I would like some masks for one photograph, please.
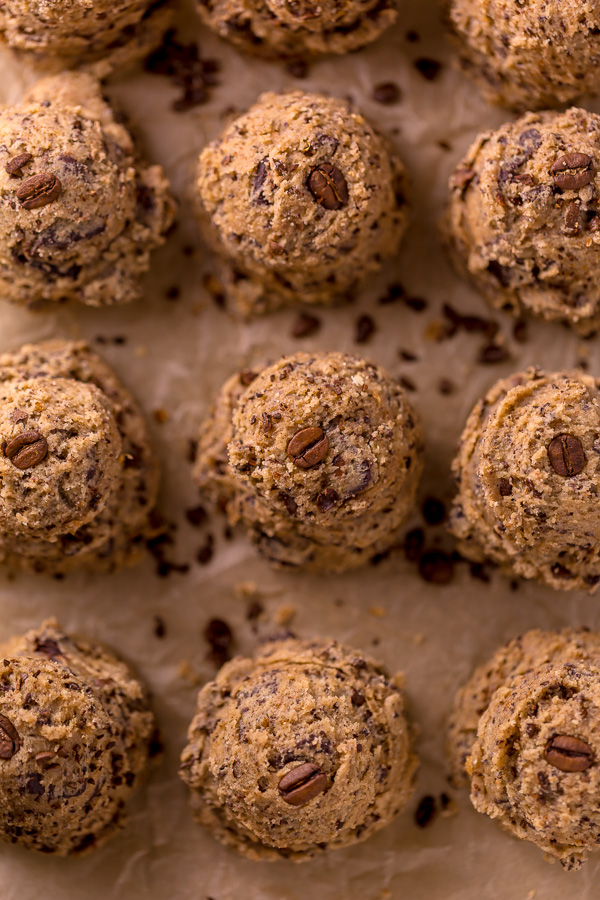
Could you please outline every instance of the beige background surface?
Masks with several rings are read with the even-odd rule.
[[[373,122],[390,132],[412,174],[414,211],[408,238],[399,257],[351,307],[319,313],[324,325],[315,337],[297,341],[289,334],[296,314],[288,311],[246,326],[217,308],[202,290],[203,255],[184,256],[181,246],[198,243],[185,201],[178,230],[155,258],[144,301],[128,308],[99,310],[65,307],[41,314],[0,304],[0,350],[50,336],[127,337],[127,343],[96,345],[148,410],[166,409],[168,422],[150,424],[164,467],[162,506],[178,527],[172,559],[192,563],[189,574],[157,579],[152,561],[113,577],[72,577],[63,582],[27,577],[1,581],[0,639],[56,614],[66,628],[103,639],[134,662],[152,687],[167,754],[140,798],[127,829],[100,852],[78,861],[39,857],[2,844],[0,859],[0,900],[72,898],[76,900],[305,900],[383,900],[389,898],[464,900],[557,900],[598,896],[599,859],[572,875],[546,863],[534,847],[516,842],[472,810],[466,797],[458,796],[459,813],[419,830],[412,819],[419,798],[446,790],[443,753],[445,721],[454,690],[497,645],[528,628],[583,624],[600,628],[599,600],[523,584],[516,591],[496,572],[488,585],[473,579],[462,565],[449,586],[426,585],[402,555],[346,577],[318,578],[270,572],[241,539],[225,542],[220,518],[200,532],[185,521],[184,511],[198,502],[185,452],[217,386],[235,369],[297,349],[357,349],[353,339],[356,317],[369,310],[379,328],[360,352],[413,381],[418,390],[410,396],[424,419],[428,466],[422,495],[451,496],[449,464],[464,420],[476,399],[496,378],[534,362],[550,368],[568,367],[587,356],[591,372],[600,372],[598,340],[583,344],[560,326],[533,325],[529,344],[517,345],[511,337],[511,320],[499,319],[514,358],[503,365],[481,366],[475,362],[483,338],[463,333],[439,344],[424,335],[446,300],[462,311],[489,315],[486,305],[451,273],[441,253],[435,227],[442,208],[449,173],[479,129],[499,124],[507,116],[486,106],[472,87],[450,68],[434,0],[402,0],[398,25],[374,46],[350,58],[321,61],[301,83],[279,66],[245,59],[198,27],[190,10],[181,13],[179,24],[184,40],[198,39],[204,55],[222,62],[221,80],[209,103],[183,114],[170,111],[177,92],[168,79],[139,73],[111,86],[108,93],[123,106],[149,157],[164,164],[178,194],[184,196],[197,151],[218,133],[231,106],[241,112],[265,89],[299,87],[349,95]],[[214,673],[201,632],[212,616],[224,617],[233,628],[238,651],[250,651],[257,638],[246,619],[247,604],[238,585],[253,582],[266,609],[258,634],[276,630],[279,608],[293,605],[295,633],[330,635],[376,653],[391,668],[405,671],[410,710],[420,730],[421,767],[416,798],[395,824],[364,845],[304,865],[251,863],[238,858],[192,824],[176,769],[197,689],[182,673],[182,662],[203,681]],[[15,101],[32,75],[1,52],[0,100]],[[419,315],[401,303],[379,307],[375,301],[392,281],[401,281],[411,295],[427,298],[429,308]],[[371,100],[374,83],[395,80],[404,93],[400,104],[386,107]],[[412,62],[423,55],[446,63],[437,81],[425,81]],[[208,530],[215,534],[216,554],[205,568],[192,561]],[[439,396],[439,377],[450,377],[458,388],[452,397]],[[153,616],[162,615],[168,631],[161,641],[153,633]],[[183,287],[179,302],[166,301],[165,292],[174,284]],[[417,353],[419,362],[401,362],[400,347]],[[405,41],[409,28],[420,32],[419,44]],[[444,533],[440,528],[428,531],[430,542]]]

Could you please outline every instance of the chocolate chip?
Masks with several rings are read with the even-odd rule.
[[[575,236],[580,233],[580,205],[577,201],[573,200],[566,206],[564,217],[564,232],[570,236]]]
[[[206,522],[208,517],[205,508],[201,505],[186,510],[186,517],[189,523],[195,527],[201,527]]]
[[[433,822],[436,814],[436,802],[434,797],[430,795],[426,795],[421,800],[415,812],[415,822],[419,828],[425,828]]]
[[[502,497],[506,497],[512,495],[513,491],[513,487],[510,481],[505,478],[501,478],[498,483],[498,491]]]
[[[16,195],[23,208],[27,210],[37,209],[45,206],[57,200],[60,196],[62,192],[62,186],[60,181],[56,176],[51,173],[40,173],[26,179],[22,182],[17,190]]]
[[[559,475],[563,477],[572,477],[578,475],[584,468],[586,461],[585,453],[582,445],[579,439],[569,434],[560,434],[553,439],[548,446],[547,451],[550,462],[554,471]]]
[[[404,552],[407,560],[413,562],[417,561],[421,555],[425,541],[425,535],[423,529],[417,528],[408,532],[404,540]]]
[[[28,793],[38,797],[44,795],[45,791],[44,785],[43,785],[41,780],[42,776],[38,773],[31,774],[26,783],[26,789]]]
[[[60,646],[55,640],[45,637],[40,638],[36,638],[34,646],[35,652],[43,654],[51,659],[55,659],[58,657],[63,655]]]
[[[349,195],[346,180],[340,170],[335,166],[329,163],[321,163],[310,171],[307,181],[307,186],[316,202],[327,210],[339,210],[348,203]]]
[[[334,489],[328,488],[317,495],[316,502],[318,509],[322,512],[326,512],[333,508],[339,499],[338,493]]]
[[[478,357],[478,362],[485,365],[497,364],[508,361],[511,357],[509,350],[505,347],[501,345],[493,343],[488,343],[480,351]]]
[[[362,707],[366,703],[366,699],[363,693],[357,689],[353,689],[351,699],[352,705],[356,707]]]
[[[304,763],[287,773],[280,779],[278,787],[280,795],[285,802],[294,806],[302,806],[309,802],[320,794],[326,789],[328,782],[327,777],[318,766],[311,763]]]
[[[454,565],[451,557],[443,551],[436,550],[432,550],[424,553],[420,561],[419,568],[419,572],[421,576],[426,582],[441,585],[447,584],[452,580],[454,572]]]
[[[257,377],[257,373],[250,370],[243,370],[240,374],[240,380],[242,385],[246,387],[250,385]]]
[[[547,762],[554,767],[564,772],[581,772],[586,770],[594,764],[594,756],[592,748],[581,739],[567,735],[557,735],[548,741],[544,755]]]
[[[356,322],[355,337],[354,339],[356,343],[362,344],[367,342],[375,331],[376,329],[375,323],[371,316],[365,314],[360,316]]]
[[[302,338],[311,336],[317,332],[321,326],[321,320],[315,316],[305,313],[300,313],[296,319],[292,328],[292,336],[296,338]]]
[[[10,720],[5,715],[0,715],[0,759],[8,760],[17,753],[21,746],[20,737],[16,729]]]
[[[433,497],[427,497],[424,502],[422,508],[424,520],[430,525],[437,525],[443,522],[446,516],[446,510],[444,504],[439,500]]]
[[[278,495],[279,499],[285,506],[287,511],[290,516],[295,516],[298,510],[298,506],[296,502],[292,496],[288,493],[282,490]]]
[[[438,76],[442,68],[441,63],[430,58],[423,58],[425,57],[417,59],[414,63],[415,67],[426,80],[431,81],[435,80]]]
[[[384,105],[391,105],[399,102],[401,98],[401,91],[397,84],[393,82],[382,82],[375,86],[373,90],[373,98],[375,101]]]
[[[48,451],[48,445],[46,440],[38,431],[31,431],[27,432],[23,432],[7,443],[2,444],[3,448],[4,456],[9,459],[15,467],[24,470],[35,466],[39,464],[46,458]]]
[[[297,466],[304,469],[310,468],[320,463],[325,457],[329,449],[329,440],[323,429],[319,426],[311,426],[298,431],[290,440],[287,447],[287,453]]]
[[[231,649],[233,641],[233,634],[230,628],[226,622],[217,618],[209,620],[204,630],[204,637],[211,648],[211,657],[218,665],[222,665],[231,658]]]
[[[6,172],[11,176],[17,177],[22,175],[22,167],[32,160],[32,153],[25,152],[13,158],[6,163],[5,168]]]
[[[550,171],[554,176],[554,183],[562,190],[576,190],[590,183],[593,178],[593,158],[589,155],[577,152],[573,152],[564,155],[557,158],[551,167]]]

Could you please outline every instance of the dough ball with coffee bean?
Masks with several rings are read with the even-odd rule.
[[[451,194],[447,224],[447,244],[459,271],[467,275],[495,307],[510,310],[517,314],[530,313],[545,319],[568,322],[584,335],[595,331],[600,326],[600,287],[596,274],[600,258],[600,116],[574,107],[566,112],[529,113],[495,131],[481,134],[451,178]]]
[[[600,821],[600,634],[571,629],[556,633],[531,632],[501,648],[489,663],[478,668],[467,685],[458,693],[451,721],[449,747],[454,771],[470,783],[472,801],[476,809],[498,821],[507,831],[540,847],[551,861],[558,858],[566,869],[578,868],[597,847]]]
[[[564,0],[560,3],[549,3],[545,0],[530,0],[526,3],[516,3],[512,0],[447,0],[447,18],[463,71],[477,82],[485,97],[491,102],[518,109],[536,109],[568,103],[584,93],[597,91],[600,84],[600,7],[596,0]]]
[[[246,316],[297,303],[326,304],[338,300],[380,267],[383,259],[395,253],[406,226],[405,171],[391,147],[347,102],[313,93],[264,94],[247,113],[233,122],[221,137],[201,153],[196,185],[205,237],[223,260],[223,289]]]
[[[120,827],[124,814],[124,807],[142,779],[148,763],[155,724],[145,688],[126,664],[101,645],[67,636],[54,619],[1,647],[0,664],[2,687],[0,694],[0,839],[46,853],[64,856],[98,847]]]
[[[63,572],[78,564],[96,570],[110,570],[138,560],[145,538],[153,534],[150,515],[156,502],[158,471],[143,419],[131,395],[120,384],[112,372],[84,343],[53,341],[23,347],[18,351],[0,356],[0,559],[11,566],[36,571]]]
[[[594,590],[600,582],[600,510],[597,500],[600,489],[600,380],[579,372],[547,374],[535,368],[499,381],[474,408],[463,433],[453,469],[458,482],[458,492],[451,515],[451,529],[459,541],[460,551],[471,560],[491,559],[505,569],[561,590]]]
[[[84,74],[64,74],[38,82],[19,105],[0,110],[0,296],[20,305],[34,306],[42,301],[73,299],[95,306],[127,302],[141,295],[140,276],[149,268],[150,252],[164,241],[164,235],[173,220],[173,205],[161,166],[147,166],[137,159],[129,133],[115,119],[102,98],[99,82]]]
[[[244,372],[231,378],[222,389],[213,412],[202,429],[196,470],[197,483],[214,499],[225,498],[231,523],[242,522],[263,555],[276,565],[316,571],[343,571],[363,564],[395,543],[405,519],[413,509],[422,466],[422,436],[419,424],[401,387],[377,366],[344,353],[298,353],[256,372]]]
[[[396,0],[367,0],[363,3],[356,0],[258,0],[248,4],[247,0],[216,0],[210,3],[199,0],[197,7],[203,22],[223,38],[252,53],[268,59],[297,59],[323,54],[345,54],[371,43],[396,21]]]
[[[219,840],[253,859],[302,861],[324,851],[354,845],[389,824],[405,806],[412,792],[417,761],[411,747],[411,734],[405,717],[400,675],[391,681],[383,668],[357,651],[326,640],[303,641],[287,640],[264,645],[254,659],[236,659],[224,666],[215,680],[202,688],[181,759],[181,776],[191,790],[191,802],[196,820],[209,828]]]
[[[117,0],[113,4],[103,0],[26,0],[5,0],[0,6],[0,37],[26,61],[47,71],[79,67],[93,71],[99,77],[103,77],[115,69],[120,69],[142,58],[156,46],[172,18],[172,11],[168,0],[158,3],[148,0]]]

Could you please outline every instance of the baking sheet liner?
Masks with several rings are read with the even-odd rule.
[[[400,552],[377,566],[336,578],[272,572],[240,536],[227,540],[218,516],[200,530],[187,523],[185,511],[200,502],[191,478],[187,447],[220,384],[234,370],[301,349],[358,350],[417,388],[410,396],[425,424],[427,464],[422,493],[448,500],[453,491],[448,467],[463,424],[472,405],[495,379],[534,363],[553,370],[587,362],[591,372],[600,373],[598,341],[582,342],[561,326],[532,323],[527,344],[512,338],[512,320],[490,312],[483,301],[453,274],[443,256],[436,231],[450,172],[479,130],[497,126],[509,116],[484,104],[474,87],[452,69],[434,0],[401,0],[398,24],[375,45],[349,57],[316,62],[301,82],[281,66],[244,57],[197,25],[190,1],[177,15],[180,40],[198,40],[203,56],[221,62],[220,82],[207,103],[183,114],[171,110],[179,91],[169,79],[138,71],[109,86],[107,94],[123,108],[148,158],[163,164],[182,203],[177,230],[154,258],[143,301],[127,307],[96,310],[70,305],[34,313],[4,304],[0,306],[0,350],[55,336],[89,339],[143,403],[163,466],[161,508],[178,529],[168,557],[191,566],[189,572],[158,579],[152,559],[135,569],[106,577],[72,576],[63,581],[1,574],[0,640],[56,615],[65,628],[106,641],[136,665],[152,689],[165,744],[165,757],[134,804],[127,828],[103,849],[85,858],[61,860],[0,846],[0,900],[55,900],[240,900],[384,900],[390,898],[441,900],[561,900],[568,893],[582,899],[597,897],[600,859],[571,874],[545,862],[538,849],[510,838],[446,785],[444,757],[445,723],[455,688],[501,643],[530,627],[600,626],[599,599],[521,583],[515,591],[497,572],[484,584],[460,564],[450,585],[427,585]],[[199,685],[215,673],[202,632],[209,618],[225,618],[234,632],[236,652],[248,653],[259,638],[288,625],[300,636],[332,636],[376,654],[392,669],[405,671],[409,708],[419,731],[420,774],[414,800],[396,822],[367,843],[301,865],[254,863],[239,858],[193,824],[176,768]],[[317,313],[323,325],[316,335],[300,340],[290,334],[297,312],[285,311],[246,325],[216,306],[201,285],[210,263],[200,248],[186,195],[198,150],[217,135],[233,111],[242,112],[266,89],[299,88],[349,96],[371,121],[391,135],[409,169],[413,182],[411,227],[400,254],[353,304]],[[483,336],[462,331],[450,340],[435,342],[444,305],[499,320],[512,359],[487,367],[477,362]],[[4,51],[0,52],[0,101],[16,102],[34,74]],[[421,797],[446,791],[456,802],[457,815],[436,817],[426,829],[415,826],[414,813]],[[401,282],[409,296],[426,299],[427,309],[417,313],[401,302],[383,306],[376,302],[393,282]],[[402,89],[401,102],[386,107],[372,100],[373,85],[392,80]],[[377,329],[364,347],[354,343],[357,318],[371,314]],[[413,63],[423,57],[444,63],[437,80],[426,80]],[[215,554],[208,566],[194,561],[209,532],[215,538]],[[451,547],[442,527],[427,529],[428,545]],[[265,611],[255,623],[247,620],[248,605],[258,599]],[[456,389],[447,397],[438,391],[441,378],[451,379]],[[155,636],[154,616],[164,619],[166,636]],[[399,358],[402,348],[419,357],[411,363]],[[166,299],[171,287],[181,288],[179,300]],[[406,40],[408,30],[418,32],[420,41]]]

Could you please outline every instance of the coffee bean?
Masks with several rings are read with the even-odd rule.
[[[6,163],[5,168],[6,172],[11,176],[22,176],[21,168],[33,159],[32,154],[25,152],[13,158]]]
[[[333,508],[339,499],[339,494],[334,489],[328,488],[318,494],[316,501],[318,509],[322,512],[326,512]]]
[[[548,446],[547,451],[550,462],[554,471],[559,475],[563,477],[572,477],[578,475],[583,469],[586,463],[586,459],[583,447],[579,439],[569,434],[562,434],[555,437]]]
[[[48,447],[46,439],[37,431],[22,432],[9,442],[3,445],[4,456],[9,459],[15,467],[24,470],[35,466],[39,464],[46,458],[48,451]]]
[[[302,806],[322,793],[327,786],[328,780],[326,776],[319,767],[311,763],[303,763],[283,776],[280,780],[278,786],[280,795],[286,803],[295,806]]]
[[[557,158],[551,167],[550,171],[554,176],[554,183],[562,190],[576,190],[590,183],[593,178],[593,158],[589,155],[577,152],[573,152],[564,155]]]
[[[60,196],[62,192],[62,185],[58,178],[54,175],[50,173],[40,173],[24,180],[17,190],[16,194],[23,208],[29,210],[40,208],[45,206],[57,200]]]
[[[0,715],[0,759],[9,760],[20,748],[21,744],[19,734],[10,720],[3,715]]]
[[[513,487],[510,481],[505,478],[501,478],[498,483],[498,491],[502,497],[507,497],[513,494]]]
[[[346,181],[340,170],[332,164],[322,163],[311,170],[307,181],[307,185],[316,202],[327,210],[339,210],[348,203],[349,195]]]
[[[554,767],[565,772],[581,772],[586,770],[594,764],[594,756],[592,748],[581,739],[567,735],[557,735],[548,741],[544,755],[547,762]]]
[[[311,426],[296,433],[289,442],[287,448],[287,453],[300,468],[307,469],[316,465],[324,459],[329,449],[329,440],[323,429],[318,426]]]

